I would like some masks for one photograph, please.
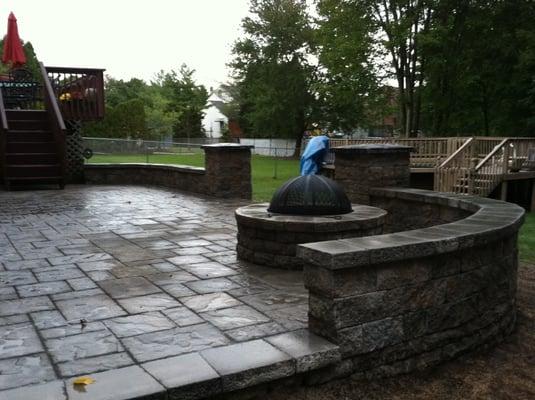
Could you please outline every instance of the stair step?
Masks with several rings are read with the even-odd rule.
[[[60,176],[51,176],[43,177],[39,176],[31,177],[13,177],[9,176],[5,178],[8,189],[12,186],[16,186],[20,185],[21,186],[31,185],[38,184],[36,185],[43,184],[59,184],[61,190],[64,186],[64,179]]]
[[[8,126],[10,130],[28,130],[43,129],[47,129],[48,121],[44,120],[8,120]]]
[[[58,164],[58,157],[56,153],[49,153],[44,152],[40,153],[10,153],[6,154],[7,165],[17,165],[40,164]]]
[[[17,120],[32,120],[47,121],[47,114],[45,110],[6,110],[6,116],[8,121]]]
[[[16,153],[56,153],[56,144],[53,142],[47,141],[45,142],[8,142],[6,146],[6,152],[11,154]]]
[[[6,165],[6,175],[12,178],[35,177],[51,177],[60,175],[60,168],[59,164],[33,164],[27,165],[24,164],[20,165]]]
[[[11,130],[6,134],[7,142],[17,142],[21,143],[26,142],[50,142],[55,140],[51,132],[46,130]]]

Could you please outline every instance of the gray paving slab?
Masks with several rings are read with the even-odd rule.
[[[7,358],[40,352],[44,350],[43,349],[36,331],[32,325],[28,323],[22,323],[20,324],[8,325],[0,327],[0,359]]]
[[[243,305],[241,306],[212,310],[200,314],[200,316],[217,327],[222,330],[228,330],[241,327],[269,322],[270,318],[248,306]]]
[[[55,310],[48,311],[44,311],[36,312],[30,314],[33,321],[36,327],[40,330],[62,326],[68,325],[68,323],[60,312]]]
[[[127,313],[110,298],[106,295],[100,294],[90,296],[87,296],[80,298],[56,301],[57,306],[67,320],[79,320],[83,319],[89,321],[94,320],[98,320],[125,315]]]
[[[192,282],[188,282],[185,284],[187,287],[200,294],[212,293],[215,292],[227,292],[233,289],[242,288],[239,284],[226,278],[215,278],[211,279],[204,279]]]
[[[64,382],[59,380],[55,380],[48,383],[42,384],[32,385],[4,391],[0,391],[0,399],[7,400],[31,400],[35,399],[44,400],[67,400]]]
[[[129,277],[131,278],[114,279],[99,281],[98,285],[112,298],[117,299],[138,296],[160,292],[162,291],[143,277]]]
[[[324,339],[315,335],[305,329],[303,330],[295,331],[265,338],[266,341],[286,353],[292,356],[296,361],[296,371],[299,373],[317,369],[339,361],[341,357],[339,347]]]
[[[256,340],[217,348],[212,348],[201,352],[202,357],[215,369],[222,378],[223,390],[228,391],[235,390],[254,385],[264,382],[278,379],[289,376],[295,373],[295,364],[293,359],[287,354],[279,350],[263,340]]]
[[[145,363],[140,365],[168,389],[169,400],[188,399],[198,399],[207,397],[217,394],[222,390],[220,378],[218,374],[197,352]]]
[[[176,326],[172,321],[159,312],[150,312],[143,314],[131,315],[124,317],[114,318],[104,321],[104,324],[118,337],[126,337],[146,333],[169,329]]]
[[[54,282],[38,283],[34,284],[17,286],[17,290],[21,298],[22,297],[27,297],[42,296],[51,294],[62,293],[72,291],[71,287],[64,281],[52,281]]]
[[[0,359],[0,390],[47,382],[56,379],[56,375],[47,355],[43,353],[29,355],[6,359]]]
[[[200,295],[188,297],[181,299],[181,302],[189,308],[198,313],[236,306],[243,304],[231,296],[225,293],[211,293],[209,294]]]
[[[162,313],[166,315],[170,319],[178,325],[182,327],[192,325],[199,324],[205,321],[195,313],[190,310],[186,307],[177,307],[174,308],[162,310]]]
[[[134,360],[125,352],[118,352],[120,353],[115,353],[98,356],[87,358],[78,359],[68,362],[62,362],[57,364],[61,376],[65,378],[66,377],[81,376],[118,368],[129,366],[134,364]]]
[[[269,322],[256,325],[252,325],[244,326],[226,331],[225,330],[225,334],[232,339],[237,342],[243,342],[278,334],[282,332],[286,332],[286,328],[275,322]]]
[[[325,362],[314,356],[314,351],[326,352],[321,346],[310,345],[310,352],[299,353],[299,339],[283,335],[306,326],[308,305],[299,273],[267,269],[238,261],[235,254],[236,232],[233,211],[243,203],[208,199],[161,189],[131,186],[71,186],[64,191],[0,192],[0,328],[0,390],[25,389],[25,400],[33,400],[33,393],[42,394],[35,400],[43,400],[48,392],[55,393],[65,377],[69,398],[123,399],[141,396],[157,399],[166,389],[170,399],[194,398],[234,389],[292,374],[306,364],[312,368]],[[74,390],[68,377],[89,374],[98,380],[83,393]],[[277,338],[270,344],[263,338]],[[226,369],[223,360],[230,360]],[[165,385],[165,389],[151,375]]]
[[[86,386],[83,391],[74,387],[72,383],[73,379],[69,379],[66,384],[67,392],[69,400],[123,400],[143,398],[150,396],[163,395],[166,389],[150,375],[138,366],[131,366],[90,375],[96,382]]]
[[[124,345],[137,361],[142,362],[198,351],[213,347],[225,345],[229,343],[229,339],[219,330],[208,324],[199,324],[146,334],[125,338],[122,341]]]
[[[32,312],[48,310],[52,310],[55,308],[49,298],[44,296],[42,297],[36,297],[12,300],[4,301],[0,302],[0,316],[8,316],[18,314],[24,314]]]
[[[170,296],[164,293],[157,293],[148,295],[117,300],[119,303],[127,312],[132,314],[145,312],[162,310],[179,306],[179,302]]]
[[[71,361],[105,354],[122,352],[123,348],[120,342],[109,330],[104,330],[63,337],[52,339],[46,339],[45,342],[46,347],[55,362],[60,362]]]
[[[238,274],[234,269],[226,267],[220,263],[214,262],[202,262],[204,263],[199,263],[184,265],[182,266],[185,270],[202,279],[206,279],[227,276],[234,275]]]

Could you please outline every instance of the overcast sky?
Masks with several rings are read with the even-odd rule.
[[[19,33],[22,40],[32,42],[39,59],[49,66],[64,66],[105,68],[107,74],[120,79],[140,78],[149,81],[159,69],[177,69],[183,63],[196,70],[197,81],[209,87],[226,80],[228,70],[225,65],[229,61],[232,44],[239,36],[241,19],[248,13],[248,0],[53,0],[5,0],[0,2],[0,31],[7,32],[8,12],[13,11],[18,20]]]

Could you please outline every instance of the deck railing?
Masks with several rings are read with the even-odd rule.
[[[53,91],[58,102],[62,115],[65,120],[80,120],[84,121],[101,119],[104,115],[104,90],[103,69],[76,68],[64,67],[45,67],[47,75],[52,85]]]
[[[45,108],[54,139],[56,146],[56,154],[58,154],[60,165],[60,172],[62,179],[59,186],[63,187],[66,174],[66,128],[63,117],[57,102],[55,93],[49,79],[47,79],[47,68],[41,63],[39,63],[40,67],[40,71],[43,79],[43,99]]]
[[[2,92],[0,89],[0,176],[2,181],[5,181],[6,175],[6,147],[7,139],[8,125],[5,107]]]
[[[338,147],[346,145],[371,144],[396,144],[413,147],[415,149],[411,154],[411,167],[416,168],[435,168],[451,154],[457,150],[469,138],[461,137],[451,137],[447,138],[374,138],[352,139],[330,139],[330,147]]]
[[[475,137],[464,145],[444,162],[435,169],[435,190],[439,191],[484,196],[489,196],[500,184],[508,173],[519,171],[527,163],[529,150],[535,148],[535,139],[529,138],[499,138]]]
[[[330,139],[330,147],[359,144],[397,144],[409,146],[415,148],[410,157],[411,168],[420,169],[431,169],[434,173],[434,189],[438,191],[487,196],[502,182],[507,174],[518,170],[523,166],[527,165],[530,151],[535,152],[535,138],[465,137],[453,137],[449,138],[376,138],[354,139]],[[331,151],[328,156],[329,161],[334,162],[334,155]],[[535,164],[535,160],[528,163]]]

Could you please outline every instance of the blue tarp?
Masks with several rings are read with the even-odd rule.
[[[312,138],[308,143],[301,157],[300,164],[300,175],[310,175],[317,174],[321,166],[322,161],[327,153],[329,146],[329,138],[326,136],[318,136]]]

